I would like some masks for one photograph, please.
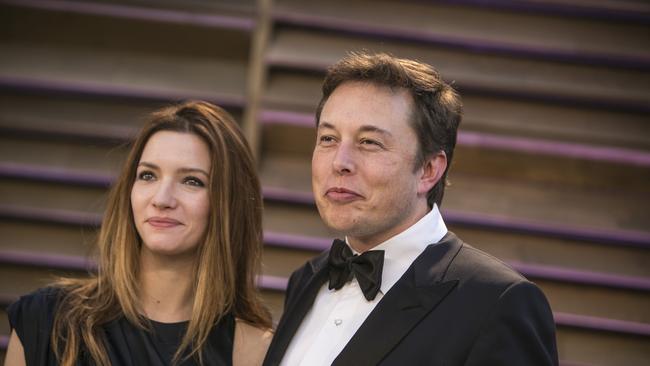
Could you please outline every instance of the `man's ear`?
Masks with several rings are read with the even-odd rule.
[[[420,169],[421,175],[418,184],[418,193],[426,195],[428,191],[432,189],[436,185],[443,175],[447,167],[447,159],[444,151],[439,151],[439,152],[429,157]]]

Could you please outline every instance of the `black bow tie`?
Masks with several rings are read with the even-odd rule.
[[[354,276],[357,280],[366,299],[370,301],[375,298],[380,288],[382,276],[384,254],[384,250],[377,250],[367,251],[359,255],[353,254],[351,250],[345,242],[339,239],[335,239],[329,253],[329,290],[333,289],[338,290]]]

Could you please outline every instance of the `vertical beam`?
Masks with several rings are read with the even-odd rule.
[[[266,78],[266,73],[265,56],[272,26],[271,12],[272,4],[272,0],[257,0],[257,18],[252,41],[249,60],[247,82],[246,99],[247,103],[244,112],[242,127],[251,147],[255,158],[259,163],[261,150],[260,131],[258,119]]]

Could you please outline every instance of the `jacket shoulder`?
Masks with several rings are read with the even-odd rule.
[[[496,290],[500,289],[503,291],[511,285],[522,282],[529,282],[526,278],[510,266],[499,259],[491,255],[468,244],[463,242],[461,247],[453,261],[449,267],[446,276],[449,279],[459,279],[460,283],[468,285],[473,284],[486,288]]]

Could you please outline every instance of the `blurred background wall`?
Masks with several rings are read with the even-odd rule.
[[[460,91],[466,108],[449,187],[442,208],[448,227],[466,241],[506,261],[542,287],[551,302],[557,322],[560,357],[564,365],[647,365],[650,359],[650,5],[646,1],[582,0],[335,1],[83,0],[0,0],[0,348],[4,351],[10,331],[5,310],[11,301],[62,274],[83,275],[92,264],[88,258],[108,187],[144,114],[168,102],[199,98],[224,106],[239,120],[255,150],[263,183],[266,208],[264,274],[259,282],[276,321],[282,312],[283,292],[288,274],[310,257],[327,248],[334,234],[322,225],[314,205],[310,187],[310,158],[315,139],[313,114],[325,68],[352,50],[385,51],[431,63]]]

